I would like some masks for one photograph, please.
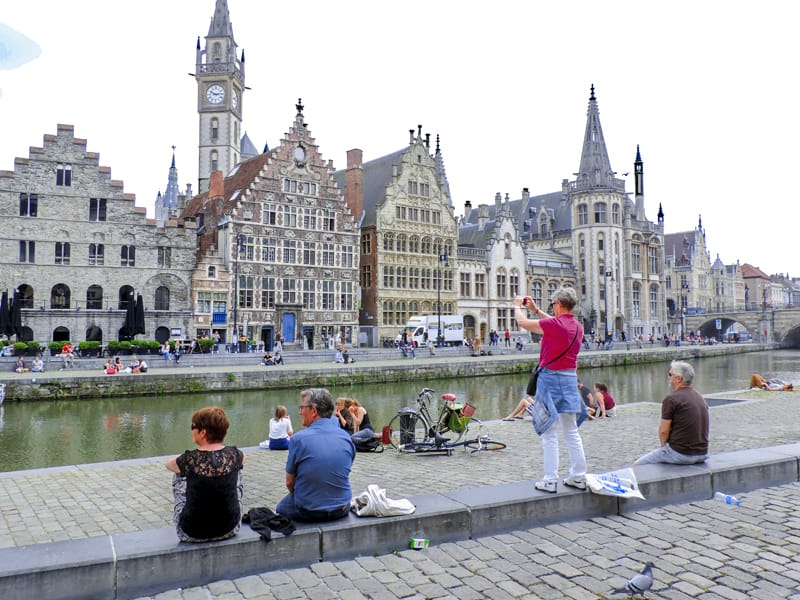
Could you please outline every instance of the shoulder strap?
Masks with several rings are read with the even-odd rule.
[[[539,366],[538,368],[543,368],[552,363],[555,362],[561,358],[567,353],[574,343],[578,336],[579,329],[576,328],[575,337],[574,335],[573,339],[559,356],[544,364]]]

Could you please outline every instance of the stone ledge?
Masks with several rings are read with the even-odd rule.
[[[474,538],[508,531],[640,510],[670,504],[707,500],[717,491],[735,493],[798,481],[800,470],[800,443],[713,455],[706,464],[689,466],[649,465],[634,467],[645,500],[623,499],[562,488],[556,495],[535,491],[530,481],[464,489],[410,498],[418,510],[412,515],[382,518],[351,516],[326,524],[300,524],[291,537],[275,533],[268,544],[245,525],[236,537],[216,543],[188,544],[178,542],[172,527],[0,550],[0,598],[63,599],[91,598],[127,599],[182,587],[203,585],[215,580],[235,578],[271,570],[306,566],[320,561],[386,553],[407,548],[410,538],[421,534],[435,544]]]

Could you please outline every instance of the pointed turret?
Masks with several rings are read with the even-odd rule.
[[[156,200],[156,207],[155,214],[158,227],[163,227],[166,221],[176,216],[179,208],[178,200],[180,193],[175,157],[175,146],[172,146],[173,151],[171,164],[168,176],[168,183],[163,196],[160,192]]]
[[[643,162],[641,156],[638,143],[634,165],[635,181],[635,219],[639,221],[646,221],[644,206],[643,177]]]
[[[614,178],[615,173],[611,167],[599,117],[599,111],[593,84],[592,83],[587,116],[587,122],[579,170],[577,174],[577,185],[579,189],[586,189],[601,188],[624,191],[624,182]]]
[[[452,206],[452,198],[450,192],[449,183],[447,179],[443,158],[440,147],[440,139],[437,133],[436,139],[435,156],[434,154],[436,179],[440,186],[440,187],[447,197],[450,205]]]
[[[228,37],[233,38],[233,34],[227,2],[227,0],[216,0],[215,10],[209,28],[208,37]]]

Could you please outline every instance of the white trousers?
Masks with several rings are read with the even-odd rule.
[[[576,422],[577,415],[573,413],[559,413],[557,421],[540,436],[543,450],[544,476],[544,481],[554,481],[558,479],[559,459],[559,448],[557,428],[560,427],[570,460],[569,478],[579,480],[585,478],[587,467],[582,442]]]

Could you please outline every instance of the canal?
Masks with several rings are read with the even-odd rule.
[[[267,422],[278,403],[287,406],[295,428],[300,427],[298,390],[198,395],[11,403],[0,406],[0,472],[173,454],[191,447],[190,423],[193,410],[216,403],[225,409],[233,424],[225,442],[243,447],[256,445],[267,436]],[[696,386],[701,392],[708,393],[745,388],[752,372],[800,383],[800,350],[780,350],[701,359],[694,363],[697,373]],[[423,383],[441,393],[450,392],[478,407],[476,416],[485,420],[500,418],[509,412],[522,395],[526,380],[517,375],[428,381]],[[667,363],[610,368],[584,369],[579,374],[585,383],[608,382],[613,397],[621,404],[644,401],[660,402],[667,391]],[[411,382],[340,387],[331,390],[334,397],[349,396],[357,398],[368,408],[371,420],[376,429],[387,423],[399,408],[413,403],[422,384]]]

